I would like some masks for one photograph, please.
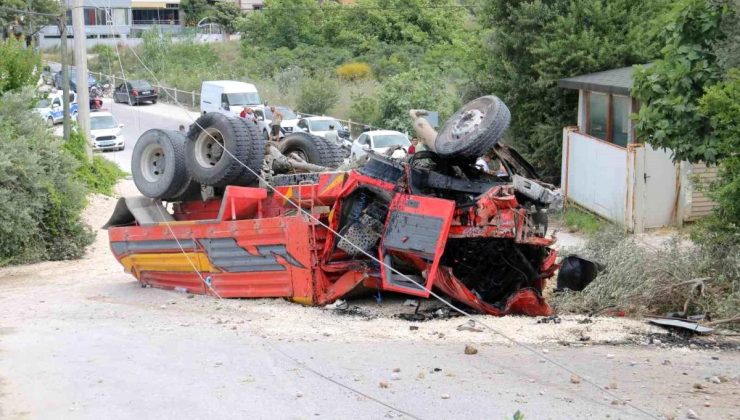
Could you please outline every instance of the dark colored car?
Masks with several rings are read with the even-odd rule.
[[[127,103],[132,106],[137,105],[143,102],[151,102],[152,104],[156,104],[158,99],[158,92],[150,83],[144,80],[130,80],[125,83],[123,83],[116,87],[113,93],[113,98],[114,102],[118,102]]]
[[[72,68],[69,71],[69,87],[71,91],[77,92],[77,88],[76,84],[77,80],[76,69]],[[62,72],[60,71],[54,75],[54,79],[53,84],[57,89],[62,89]],[[87,77],[88,90],[92,87],[97,85],[97,80],[88,72]]]

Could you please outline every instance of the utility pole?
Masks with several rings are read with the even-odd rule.
[[[89,94],[87,64],[86,35],[84,25],[83,0],[73,0],[72,21],[73,19],[73,32],[74,36],[73,40],[76,69],[76,79],[78,107],[78,124],[79,128],[87,140],[86,149],[88,159],[92,162],[92,149],[90,145],[90,125]]]
[[[69,70],[67,60],[67,23],[66,10],[58,18],[58,25],[60,36],[60,50],[62,66],[62,81],[63,99],[62,103],[63,109],[63,134],[65,142],[69,140],[71,127],[70,122],[70,110],[69,79]]]

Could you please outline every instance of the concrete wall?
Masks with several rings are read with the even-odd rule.
[[[626,149],[614,145],[580,133],[573,128],[564,129],[562,173],[561,177],[564,193],[569,200],[578,204],[609,220],[622,224],[629,223],[627,219],[628,199],[628,153]]]
[[[107,45],[113,47],[118,43],[126,44],[132,46],[137,46],[143,42],[143,38],[135,38],[124,37],[120,38],[89,38],[85,41],[88,49],[99,44]],[[39,38],[39,47],[42,49],[46,49],[60,46],[60,38],[49,38],[41,36]],[[67,46],[70,50],[72,47],[72,38],[70,37],[67,42]]]

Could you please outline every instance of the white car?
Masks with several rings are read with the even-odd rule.
[[[125,140],[122,132],[123,124],[119,124],[110,112],[97,112],[90,115],[90,129],[92,140],[94,150],[124,150],[125,146]]]
[[[335,118],[322,116],[316,116],[314,117],[308,117],[302,118],[297,122],[296,127],[302,131],[322,137],[330,130],[329,126],[333,125],[335,130],[338,132],[340,138],[347,140],[349,137],[349,131],[337,120]]]
[[[275,108],[283,114],[283,120],[281,124],[281,132],[280,137],[290,134],[295,130],[299,121],[300,115],[296,114],[292,109],[284,106],[275,106]],[[273,116],[269,106],[262,106],[264,107],[255,108],[254,113],[258,121],[258,123],[266,137],[269,132],[271,123]]]
[[[47,98],[39,100],[36,105],[35,112],[39,114],[51,126],[63,121],[63,101],[62,92],[52,92]],[[71,118],[76,118],[78,107],[76,93],[70,91],[70,112]]]
[[[400,159],[406,156],[409,147],[411,143],[407,135],[398,131],[386,130],[378,130],[374,131],[368,131],[361,134],[352,144],[350,159],[355,160],[372,151],[377,154],[384,154],[390,147],[399,146],[403,148],[394,151],[391,157]]]

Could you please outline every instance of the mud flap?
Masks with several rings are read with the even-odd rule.
[[[427,298],[436,275],[439,262],[443,254],[455,205],[453,201],[436,198],[397,194],[390,204],[383,237],[379,248],[380,258],[387,265],[381,268],[383,289]],[[427,265],[422,269],[429,273],[425,280],[421,275],[412,273],[395,263],[391,255],[405,256],[411,262],[417,262],[417,270],[419,265]],[[392,271],[387,266],[392,267],[425,287],[425,289]]]
[[[108,221],[102,228],[107,229],[111,227],[124,226],[131,226],[137,224],[142,226],[151,225],[164,222],[174,222],[175,220],[163,205],[161,200],[157,200],[141,196],[136,196],[132,197],[123,197],[119,198],[114,211]]]

